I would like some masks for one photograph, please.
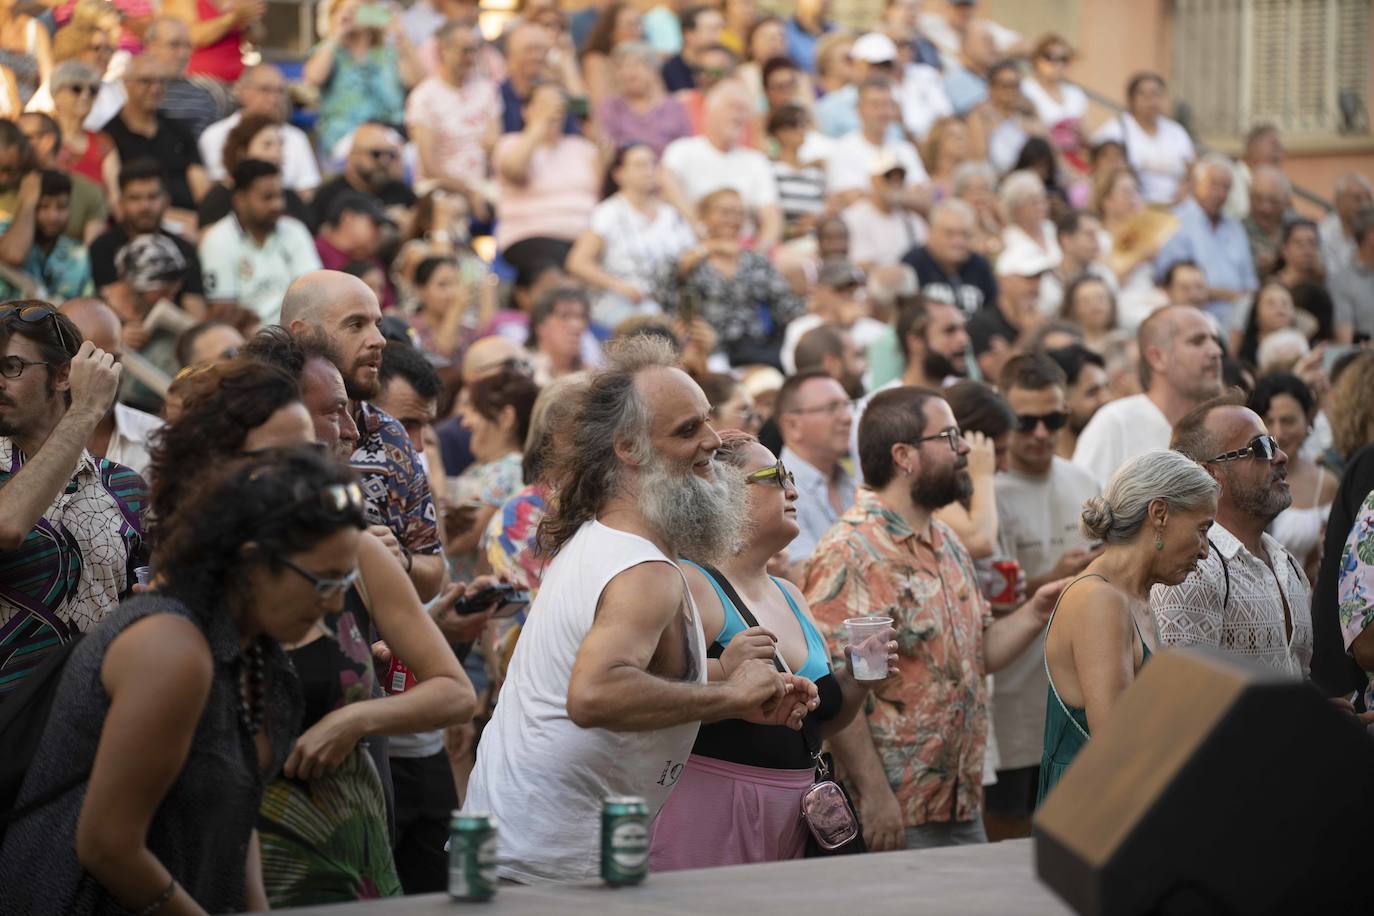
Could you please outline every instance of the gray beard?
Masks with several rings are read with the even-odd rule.
[[[742,472],[719,462],[713,462],[714,479],[706,480],[689,471],[684,475],[656,454],[641,470],[638,491],[639,510],[646,524],[679,554],[702,562],[715,564],[737,552],[742,542],[747,512],[747,496]]]

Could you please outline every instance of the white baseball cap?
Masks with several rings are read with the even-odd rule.
[[[886,63],[896,61],[898,57],[898,49],[894,42],[887,35],[877,32],[870,32],[857,39],[852,46],[850,53],[852,59],[860,60],[870,63]]]

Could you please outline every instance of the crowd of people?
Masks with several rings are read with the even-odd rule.
[[[1029,836],[1032,814],[1155,652],[1206,645],[1324,692],[1358,720],[1374,705],[1374,197],[1366,175],[1344,175],[1319,222],[1295,210],[1278,129],[1255,126],[1238,160],[1196,151],[1156,73],[1132,76],[1120,111],[1090,131],[1086,96],[1065,76],[1075,48],[1053,31],[1028,39],[984,17],[975,0],[890,0],[864,31],[839,28],[822,0],[773,17],[748,0],[650,5],[603,0],[570,14],[551,0],[525,0],[499,33],[484,36],[473,0],[317,3],[319,41],[295,79],[239,53],[262,30],[263,0],[75,0],[36,17],[0,10],[0,453],[0,734],[17,742],[0,773],[0,912],[228,912],[440,891],[447,887],[450,812],[486,811],[500,823],[500,874],[519,882],[587,880],[600,873],[602,800],[628,794],[647,802],[653,870],[772,861],[817,853],[800,811],[823,751],[831,755],[863,829],[848,851],[910,849]],[[854,653],[876,651],[890,662],[885,680],[856,677]],[[846,620],[890,617],[891,627],[856,647]]]

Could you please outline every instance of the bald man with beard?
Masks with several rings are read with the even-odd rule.
[[[145,477],[150,460],[148,438],[164,424],[161,418],[116,401],[97,424],[87,443],[87,450],[93,455],[127,467]],[[118,359],[122,356],[121,322],[113,310],[102,301],[94,298],[70,299],[58,309],[75,324],[83,338]]]

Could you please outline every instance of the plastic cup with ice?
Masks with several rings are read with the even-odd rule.
[[[857,681],[880,681],[888,678],[888,642],[883,633],[892,626],[893,620],[888,617],[857,617],[846,619],[845,625],[849,635],[851,673]]]

